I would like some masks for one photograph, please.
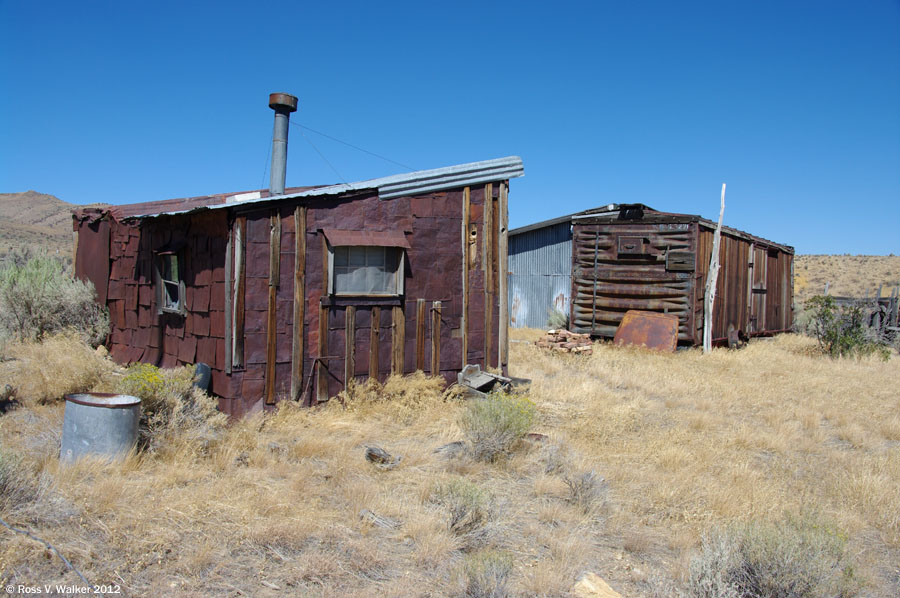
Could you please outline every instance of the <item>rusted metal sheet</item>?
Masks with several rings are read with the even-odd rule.
[[[673,351],[677,348],[679,323],[678,316],[645,311],[629,310],[623,316],[614,337],[614,344],[643,347],[649,349],[663,351]]]
[[[106,305],[110,271],[110,223],[108,219],[89,220],[85,219],[81,220],[76,219],[75,223],[77,227],[78,237],[77,253],[75,263],[75,277],[92,282],[97,294],[97,301],[102,305]]]
[[[111,250],[108,303],[113,323],[112,354],[121,361],[149,360],[169,367],[194,359],[208,362],[212,369],[212,390],[221,397],[220,408],[235,416],[246,414],[289,396],[313,403],[335,395],[352,379],[368,375],[383,382],[392,372],[409,373],[418,367],[452,380],[465,362],[494,367],[502,361],[499,291],[503,257],[498,245],[505,221],[499,199],[506,182],[487,191],[483,183],[465,193],[462,188],[415,197],[399,197],[386,202],[373,192],[348,198],[320,197],[314,203],[235,205],[234,210],[197,211],[115,223],[108,243]],[[328,245],[325,237],[337,231],[334,242],[385,243],[403,247],[406,264],[404,295],[395,297],[341,297],[328,295]],[[184,257],[186,314],[157,314],[152,250],[180,243]],[[230,345],[231,371],[226,373],[226,341]],[[463,347],[462,329],[467,331],[468,346]],[[470,305],[464,309],[464,282]],[[464,197],[469,197],[467,214],[463,215]],[[226,328],[226,308],[231,320]]]

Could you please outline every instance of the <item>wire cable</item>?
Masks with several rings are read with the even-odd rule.
[[[335,173],[338,177],[343,183],[348,184],[347,180],[343,177],[333,165],[301,130],[300,134],[310,145],[323,160]]]
[[[334,137],[301,124],[291,121],[290,124],[306,130],[357,150],[402,167],[410,171],[414,171],[414,168],[398,162],[350,143]]]
[[[267,152],[261,184],[259,188],[262,189],[267,188],[265,181],[266,175],[268,171],[269,165],[269,160],[272,148],[273,143],[274,131],[273,134],[269,139],[267,147]]]

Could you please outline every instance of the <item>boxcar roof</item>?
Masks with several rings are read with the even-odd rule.
[[[637,222],[658,223],[672,223],[697,222],[703,227],[715,229],[717,223],[697,215],[665,212],[658,211],[643,204],[609,204],[603,206],[536,223],[510,230],[509,235],[511,236],[567,222],[599,222],[608,223],[615,222],[624,225]],[[793,254],[795,249],[791,246],[778,243],[726,226],[722,226],[723,233],[781,250]]]

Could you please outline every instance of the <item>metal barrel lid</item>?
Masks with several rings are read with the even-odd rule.
[[[87,392],[89,393],[78,393],[65,395],[65,400],[74,403],[87,406],[109,408],[121,408],[132,407],[141,403],[140,398],[131,395],[111,393]]]

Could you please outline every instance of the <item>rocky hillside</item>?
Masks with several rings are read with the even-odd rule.
[[[29,190],[21,193],[0,193],[0,258],[15,250],[43,250],[70,260],[72,251],[72,210],[79,206],[62,201],[54,196]]]

